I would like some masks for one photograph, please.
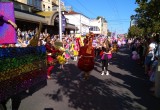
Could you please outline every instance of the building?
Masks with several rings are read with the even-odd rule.
[[[107,21],[103,20],[102,23],[102,33],[101,34],[105,36],[109,35],[108,34],[108,26]]]
[[[90,20],[89,18],[82,14],[71,10],[67,12],[65,12],[64,16],[68,19],[68,23],[76,25],[75,26],[75,33],[78,34],[84,35],[89,32]],[[76,29],[77,26],[78,29]]]
[[[58,4],[58,0],[0,0],[0,2],[13,2],[14,4],[15,15],[16,23],[21,30],[32,30],[36,29],[39,25],[40,21],[41,22],[43,26],[42,30],[44,33],[44,31],[49,33],[52,34],[59,34],[59,23]],[[64,33],[66,33],[65,31],[70,32],[70,30],[74,30],[75,28],[76,27],[72,24],[67,23],[65,19],[65,26]],[[63,2],[61,3],[62,7],[62,10],[65,10],[65,7]],[[64,16],[62,13],[62,18],[64,18]]]
[[[107,31],[108,27],[107,29],[107,22],[102,18],[98,18],[100,19],[91,19],[90,22],[90,32],[92,32],[97,35],[102,35],[107,36]]]

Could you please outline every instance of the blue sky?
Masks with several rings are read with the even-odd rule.
[[[65,4],[65,6],[72,6],[73,9],[77,12],[79,12],[83,14],[89,18],[97,18],[97,16],[102,16],[107,20],[108,24],[108,29],[112,32],[117,32],[115,33],[119,34],[127,33],[130,23],[130,16],[135,14],[135,11],[134,11],[137,6],[135,3],[135,0],[62,0]]]

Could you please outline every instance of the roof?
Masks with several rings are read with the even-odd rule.
[[[77,14],[85,16],[86,18],[90,18],[85,15],[84,14],[73,11],[67,11],[69,12],[65,12],[64,15],[72,15]]]
[[[73,11],[68,11],[68,13],[64,13],[64,15],[69,15],[76,14],[80,14],[80,13]]]

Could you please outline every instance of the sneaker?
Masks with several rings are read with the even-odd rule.
[[[104,71],[102,71],[101,75],[104,75]]]
[[[109,71],[106,71],[106,75],[109,75]]]
[[[24,92],[29,93],[29,89],[28,89]]]

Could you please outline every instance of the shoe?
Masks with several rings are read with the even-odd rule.
[[[104,71],[102,71],[101,75],[104,75]]]
[[[109,71],[106,71],[106,75],[109,75]]]
[[[28,89],[24,92],[29,93],[29,89]]]
[[[54,79],[50,76],[47,76],[47,79]]]

